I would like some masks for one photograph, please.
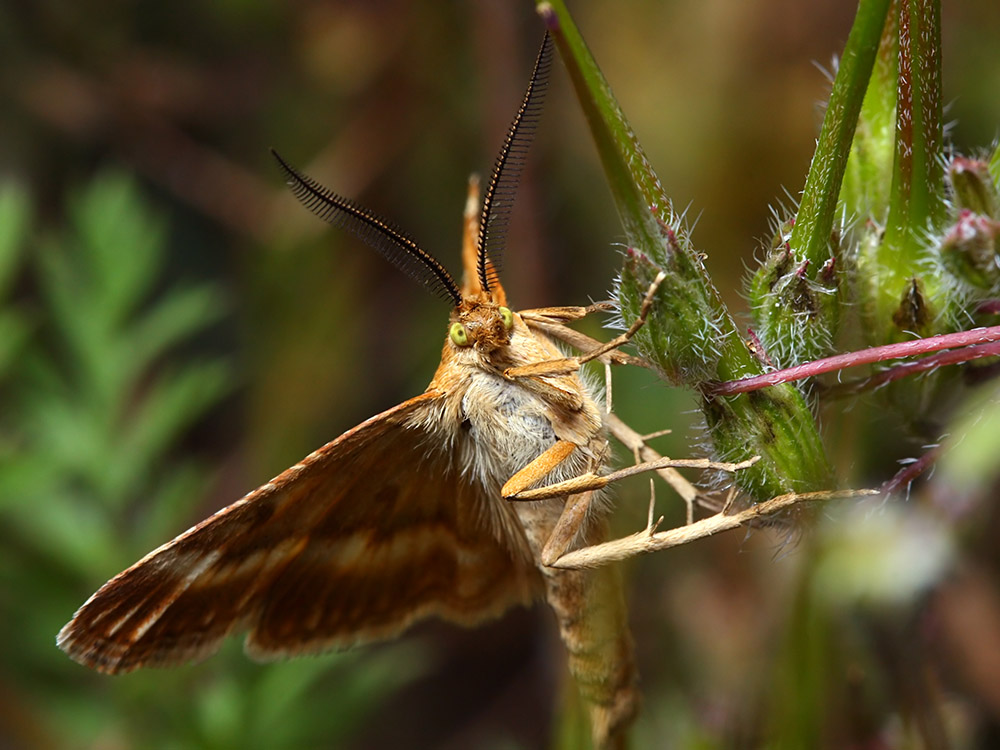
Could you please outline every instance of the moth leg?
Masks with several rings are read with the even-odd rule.
[[[580,356],[562,358],[510,368],[504,371],[504,376],[511,379],[522,378],[554,377],[568,375],[577,371],[581,365],[595,359],[623,362],[642,361],[624,354],[617,357],[608,355],[619,354],[617,350],[631,339],[645,323],[654,301],[655,292],[666,277],[665,272],[659,272],[649,287],[643,300],[638,317],[626,332],[603,344],[599,344]],[[552,325],[553,319],[558,317],[551,312],[568,310],[575,311],[587,310],[591,308],[545,308],[527,312],[520,314],[531,322],[533,314],[533,321],[544,333],[553,327],[558,327],[565,331],[572,331],[561,324]],[[607,303],[599,303],[592,307],[603,309]],[[596,342],[582,334],[578,334],[588,342]]]
[[[558,377],[572,374],[579,370],[581,362],[578,357],[565,357],[506,369],[503,374],[508,379],[551,377]]]
[[[643,299],[638,316],[625,333],[618,336],[595,349],[580,356],[578,361],[582,364],[602,356],[613,350],[617,349],[629,341],[645,323],[650,310],[654,302],[655,293],[660,285],[666,278],[666,274],[660,271],[651,283]]]
[[[614,310],[614,303],[610,301],[602,301],[586,306],[571,306],[536,308],[529,310],[519,311],[521,317],[530,322],[546,322],[560,324],[581,319],[595,312],[609,312]]]
[[[596,349],[602,346],[602,342],[563,324],[546,318],[535,318],[527,317],[525,313],[520,313],[529,327],[539,331],[551,338],[563,342],[580,351],[588,351]],[[640,358],[617,350],[613,350],[599,357],[603,361],[608,361],[615,364],[628,364],[643,367],[649,367],[648,363]]]
[[[540,560],[543,565],[550,566],[567,552],[571,544],[576,538],[588,515],[594,496],[593,490],[568,496],[559,519],[554,527],[548,540],[541,551]]]
[[[595,359],[618,364],[631,364],[648,367],[645,360],[617,351],[621,346],[628,342],[645,323],[653,304],[656,291],[666,277],[665,272],[659,272],[651,283],[645,295],[637,318],[626,332],[603,344],[569,327],[563,323],[581,318],[594,311],[611,309],[610,303],[602,302],[586,307],[546,308],[524,311],[519,313],[529,326],[585,352],[577,357],[570,357],[508,370],[504,374],[509,377],[528,377],[566,375],[576,371],[580,365]]]
[[[505,499],[522,501],[541,500],[602,488],[613,482],[638,474],[654,471],[660,474],[664,468],[687,468],[722,471],[731,473],[749,468],[759,460],[761,456],[755,456],[750,459],[740,462],[718,462],[703,458],[681,459],[664,458],[635,465],[601,475],[590,472],[586,472],[576,477],[536,488],[524,489],[506,496]]]
[[[575,443],[565,440],[559,440],[511,477],[501,489],[501,496],[506,499],[510,499],[539,481],[571,455],[577,447]]]
[[[631,451],[636,459],[635,463],[646,462],[655,462],[662,458],[661,454],[647,445],[646,441],[657,434],[642,436],[614,414],[608,414],[605,418],[605,423],[612,435]],[[694,512],[694,507],[699,495],[697,488],[674,468],[664,468],[657,471],[658,475],[673,488],[685,503],[688,523],[693,522]]]
[[[517,380],[520,386],[535,393],[554,406],[572,412],[579,412],[585,404],[578,388],[561,385],[558,379],[575,372],[579,367],[570,357],[568,360],[560,359],[505,370],[502,374],[508,380]]]
[[[568,495],[559,518],[552,530],[540,554],[540,559],[543,565],[549,565],[564,554],[576,538],[588,515],[594,496],[594,491],[585,491]],[[502,496],[507,499],[514,497],[542,479],[551,471],[570,456],[577,447],[574,443],[560,439],[507,481],[501,490]],[[594,476],[591,472],[583,476]]]
[[[604,488],[613,481],[619,478],[620,471],[608,474],[600,475],[590,472],[586,472],[575,477],[536,488],[525,488],[503,495],[505,499],[515,501],[527,501],[544,500],[576,494]],[[623,471],[637,472],[631,467]],[[649,470],[644,463],[641,470]]]

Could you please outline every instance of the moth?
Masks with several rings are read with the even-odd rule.
[[[438,260],[389,222],[320,185],[274,154],[295,196],[318,217],[350,231],[452,305],[440,364],[425,392],[375,416],[333,440],[259,488],[155,550],[101,587],[60,631],[56,642],[75,661],[109,675],[203,659],[215,652],[227,635],[246,631],[246,653],[261,661],[313,653],[394,637],[422,618],[434,616],[469,626],[497,617],[510,607],[544,596],[556,615],[571,670],[588,705],[596,746],[617,747],[637,709],[636,673],[620,583],[615,568],[584,571],[559,570],[542,563],[573,543],[601,541],[605,534],[604,515],[591,493],[524,503],[509,499],[521,490],[602,470],[608,450],[601,412],[590,389],[575,372],[558,366],[566,359],[549,337],[530,324],[533,316],[510,309],[496,271],[523,157],[540,114],[552,52],[552,42],[546,33],[524,97],[506,137],[478,212],[478,190],[472,189],[466,206],[461,287]]]

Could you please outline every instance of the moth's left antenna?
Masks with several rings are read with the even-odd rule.
[[[275,150],[270,150],[279,164],[294,195],[306,208],[325,221],[352,233],[414,279],[439,296],[448,299],[457,307],[462,299],[459,288],[446,268],[435,258],[420,247],[418,243],[393,224],[354,202],[337,194],[290,166]]]
[[[546,32],[537,56],[526,93],[511,125],[496,161],[490,181],[485,192],[479,232],[477,270],[482,288],[487,291],[497,280],[497,275],[518,183],[525,157],[541,114],[552,59],[552,43],[550,34]]]

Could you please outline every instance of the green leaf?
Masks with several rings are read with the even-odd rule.
[[[216,287],[206,284],[171,291],[150,310],[132,323],[126,333],[130,353],[136,362],[145,365],[164,354],[171,346],[188,338],[216,322],[224,315],[226,308]]]
[[[23,348],[31,329],[24,317],[17,311],[0,309],[0,380],[10,368],[13,362]]]
[[[0,299],[5,295],[13,277],[18,268],[31,220],[31,203],[27,192],[16,183],[5,183],[0,188]]]
[[[144,295],[149,292],[162,262],[165,239],[165,223],[151,212],[140,198],[133,181],[122,173],[108,172],[98,176],[72,202],[73,225],[81,241],[80,251],[87,266],[89,281],[93,286],[95,294],[92,301],[101,303],[91,313],[100,315],[106,325],[113,326],[121,323]]]
[[[115,354],[117,349],[113,329],[97,311],[100,304],[95,298],[97,294],[89,280],[90,274],[85,257],[73,255],[71,250],[75,245],[61,237],[49,236],[42,242],[36,257],[36,273],[43,292],[49,326],[53,329],[62,351],[51,352],[59,367],[85,395],[85,400],[98,410],[113,417],[113,403],[121,394],[122,388],[115,378],[116,369]]]
[[[134,559],[134,547],[120,542],[125,503],[140,503],[184,493],[184,501],[170,508],[177,519],[206,485],[203,469],[196,474],[190,461],[176,460],[168,468],[166,460],[187,428],[229,388],[229,367],[220,360],[206,363],[176,362],[171,373],[154,369],[167,347],[180,343],[221,316],[220,294],[207,284],[169,293],[155,306],[144,299],[155,288],[164,250],[162,227],[126,177],[106,174],[73,195],[73,225],[44,239],[32,267],[42,291],[42,307],[37,313],[41,336],[22,347],[15,396],[5,414],[17,438],[0,442],[0,507],[6,524],[32,553],[92,582]],[[0,310],[0,363],[24,333],[19,321]],[[176,522],[168,529],[148,529],[148,536],[161,543],[167,533],[178,531]],[[155,523],[163,519],[155,514],[146,514]]]
[[[22,512],[13,516],[11,522],[17,528],[20,538],[29,543],[47,559],[58,564],[67,570],[75,571],[81,580],[98,579],[123,564],[122,547],[116,540],[116,527],[108,524],[108,520],[96,505],[86,502],[70,487],[55,487],[43,498],[36,497],[30,508],[22,507]]]
[[[108,448],[108,436],[105,425],[93,419],[89,405],[73,398],[57,398],[58,392],[38,389],[24,394],[24,406],[20,419],[26,423],[23,432],[35,446],[43,446],[51,464],[52,471],[64,475],[90,478],[90,473],[101,473],[113,453]]]
[[[160,375],[122,429],[113,493],[127,493],[138,488],[141,478],[153,472],[157,463],[169,448],[205,411],[231,389],[232,379],[231,368],[224,362],[218,360],[186,364],[184,369]]]

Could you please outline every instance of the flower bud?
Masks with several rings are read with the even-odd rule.
[[[786,222],[775,234],[769,253],[749,283],[749,298],[758,336],[767,355],[781,368],[827,356],[832,352],[833,340],[839,321],[838,289],[839,281],[835,257],[830,257],[818,271],[812,271],[809,261],[797,259],[788,242],[792,222]]]
[[[995,292],[1000,288],[1000,222],[967,209],[960,213],[957,221],[946,233],[940,244],[942,262],[955,278],[965,285],[976,290]]]
[[[667,255],[668,267],[662,268],[644,253],[629,248],[626,254],[616,296],[624,320],[631,321],[637,317],[648,289],[661,270],[667,273],[658,288],[645,325],[637,332],[634,341],[641,354],[656,366],[667,379],[676,384],[694,385],[715,378],[715,365],[720,355],[718,348],[721,326],[718,313],[697,279],[686,277],[671,262],[677,255]]]
[[[1000,199],[986,162],[965,157],[957,156],[949,164],[948,177],[952,187],[955,201],[959,208],[968,210],[995,219],[1000,219]]]

